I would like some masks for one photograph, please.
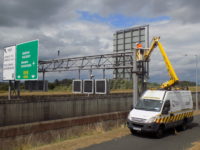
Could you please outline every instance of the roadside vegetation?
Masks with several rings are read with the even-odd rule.
[[[62,138],[59,136],[53,142],[49,144],[45,144],[33,145],[32,144],[28,142],[17,149],[15,150],[29,150],[27,149],[36,150],[75,150],[88,147],[95,144],[98,144],[115,139],[120,138],[124,136],[130,135],[130,131],[128,129],[125,124],[121,123],[117,123],[116,126],[112,127],[108,129],[108,126],[103,124],[103,122],[99,122],[101,123],[97,123],[93,128],[89,127],[83,128],[83,129],[79,134],[75,136],[72,134],[74,136],[68,136],[68,138]],[[192,143],[192,147],[183,150],[199,150],[200,148],[200,141],[199,141]],[[195,111],[194,115],[200,115],[200,111]]]
[[[101,125],[103,124],[100,124],[95,127],[95,128],[91,130],[91,129],[85,132],[84,132],[79,136],[73,137],[66,139],[57,139],[54,143],[36,147],[33,147],[25,145],[22,148],[21,146],[22,150],[32,149],[30,150],[76,150],[81,148],[85,148],[90,146],[94,144],[99,144],[108,141],[125,136],[130,134],[130,133],[126,126],[124,125],[117,126],[107,130]]]
[[[58,95],[67,94],[72,94],[72,79],[66,79],[60,80],[56,79],[55,81],[51,82],[48,83],[48,92],[37,91],[31,92],[29,90],[25,90],[25,84],[26,83],[22,82],[20,84],[21,95],[49,95],[54,94]],[[133,88],[133,84],[132,80],[118,79],[109,79],[108,83],[109,87],[111,93],[131,93]],[[192,91],[195,92],[196,90],[195,82],[185,81],[180,81],[178,86],[176,87],[179,88],[187,89],[187,88]],[[7,95],[8,89],[8,82],[0,82],[0,95]],[[147,83],[147,88],[150,89],[158,89],[160,85],[159,83]],[[200,92],[200,87],[199,85],[198,91]],[[141,86],[140,82],[139,84],[139,88]]]
[[[200,150],[200,141],[192,143],[192,147],[187,150]]]

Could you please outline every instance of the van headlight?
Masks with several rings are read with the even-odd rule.
[[[149,119],[146,120],[146,123],[151,123],[156,122],[154,121],[158,118],[156,117],[156,116]]]
[[[131,114],[129,112],[128,116],[128,120],[131,120]]]

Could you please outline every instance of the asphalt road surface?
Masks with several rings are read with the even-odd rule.
[[[185,150],[190,147],[191,147],[191,143],[195,142],[196,141],[200,141],[200,115],[194,117],[194,122],[189,125],[187,130],[185,131],[178,132],[177,134],[174,134],[174,130],[172,130],[166,131],[165,135],[162,139],[157,139],[151,135],[144,135],[138,134],[134,135],[130,135],[123,137],[99,144],[93,145],[89,147],[80,150]]]

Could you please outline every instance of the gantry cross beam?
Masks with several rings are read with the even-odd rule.
[[[133,52],[129,51],[130,52],[115,53],[98,55],[88,56],[78,57],[68,58],[64,58],[48,60],[40,60],[39,63],[38,71],[41,72],[49,72],[68,71],[82,70],[107,69],[121,69],[119,68],[128,69],[133,68]],[[124,57],[126,61],[125,63],[121,63],[119,62],[124,62]]]

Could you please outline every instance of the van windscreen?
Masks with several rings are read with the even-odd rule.
[[[147,99],[140,99],[137,103],[136,107],[134,108],[137,109],[141,110],[152,111],[159,112],[162,106],[163,101],[159,100]]]

